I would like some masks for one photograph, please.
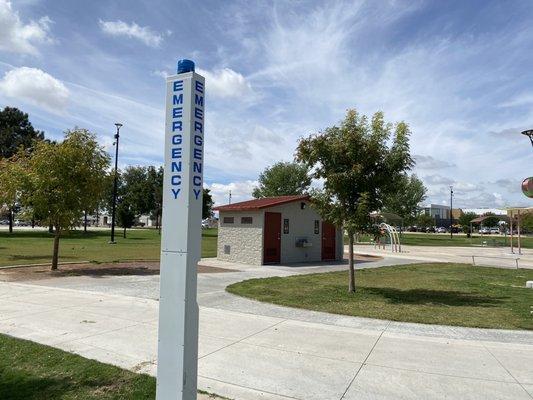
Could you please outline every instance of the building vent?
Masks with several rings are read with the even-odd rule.
[[[224,245],[224,254],[230,254],[230,245]]]

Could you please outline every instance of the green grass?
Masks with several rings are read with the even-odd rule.
[[[155,398],[156,381],[153,377],[142,374],[138,374],[46,346],[0,334],[0,399],[19,400],[53,400],[121,399],[142,400]]]
[[[60,243],[60,262],[90,261],[95,262],[118,262],[132,260],[158,260],[160,256],[160,236],[156,229],[136,229],[127,231],[127,238],[122,238],[122,231],[118,230],[115,237],[117,244],[113,245],[108,244],[110,234],[110,230],[90,230],[86,235],[81,231],[73,231],[62,236]],[[51,262],[53,238],[47,231],[16,230],[11,234],[6,231],[0,231],[0,266],[42,263]],[[217,244],[217,229],[202,230],[202,257],[215,257]]]
[[[482,242],[486,242],[486,245],[490,247],[501,247],[510,246],[510,238],[508,237],[497,235],[475,235],[468,239],[465,234],[454,234],[453,239],[451,239],[449,234],[421,233],[411,233],[405,232],[401,235],[400,240],[401,244],[410,245],[433,246],[473,246],[478,247],[482,245]],[[521,246],[524,248],[533,248],[533,237],[521,237]],[[361,242],[370,242],[370,236],[366,235],[362,235],[357,239]],[[514,239],[514,245],[517,246],[518,242],[515,236]]]
[[[533,290],[524,288],[526,280],[533,280],[533,270],[520,269],[516,270],[472,266],[466,264],[426,263],[412,265],[356,270],[357,289],[355,294],[347,293],[348,271],[247,280],[227,286],[227,292],[261,301],[286,306],[346,315],[410,322],[488,328],[515,329],[533,329]]]

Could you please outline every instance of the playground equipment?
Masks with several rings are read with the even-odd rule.
[[[380,223],[379,228],[386,231],[387,232],[390,239],[391,247],[391,251],[394,252],[401,252],[401,245],[399,236],[397,230],[392,226],[386,223]]]

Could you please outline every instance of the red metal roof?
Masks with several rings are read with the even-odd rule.
[[[214,206],[213,210],[218,211],[242,211],[257,210],[275,206],[292,202],[305,200],[309,200],[310,197],[307,195],[294,195],[290,196],[284,196],[261,198],[215,207]]]

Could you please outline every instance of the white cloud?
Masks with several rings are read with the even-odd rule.
[[[258,181],[247,180],[247,181],[232,182],[227,184],[217,183],[213,183],[210,185],[205,185],[211,192],[215,205],[223,205],[228,204],[230,190],[231,192],[232,203],[248,200],[252,198],[252,190],[258,185]]]
[[[129,24],[120,20],[114,21],[107,21],[99,20],[99,24],[102,31],[113,36],[123,36],[139,40],[148,46],[155,47],[159,47],[163,40],[163,34],[154,31],[148,26],[144,27],[140,26],[134,22]]]
[[[166,79],[169,75],[166,71],[162,70],[153,70],[152,72],[151,70],[151,75],[154,76],[160,77],[164,79]]]
[[[454,183],[454,180],[437,174],[433,175],[424,176],[423,179],[424,182],[430,185],[450,185]]]
[[[450,162],[438,159],[431,156],[421,155],[413,155],[414,159],[416,163],[416,167],[420,169],[430,170],[431,169],[438,169],[452,167],[456,165]]]
[[[0,81],[0,93],[8,97],[22,100],[41,107],[55,113],[61,113],[66,107],[69,96],[69,91],[65,85],[59,80],[39,69],[26,67],[20,67],[8,71]]]
[[[37,44],[44,43],[49,43],[53,42],[49,35],[49,28],[52,21],[46,15],[37,21],[31,21],[25,24],[21,20],[17,12],[12,9],[11,2],[6,0],[0,0],[0,50],[18,53],[35,55],[38,54]]]
[[[206,86],[208,94],[215,97],[226,98],[235,98],[239,97],[247,99],[253,93],[251,85],[243,75],[229,68],[224,68],[212,71],[212,72],[200,69],[197,69],[197,72],[205,77],[206,81]]]

